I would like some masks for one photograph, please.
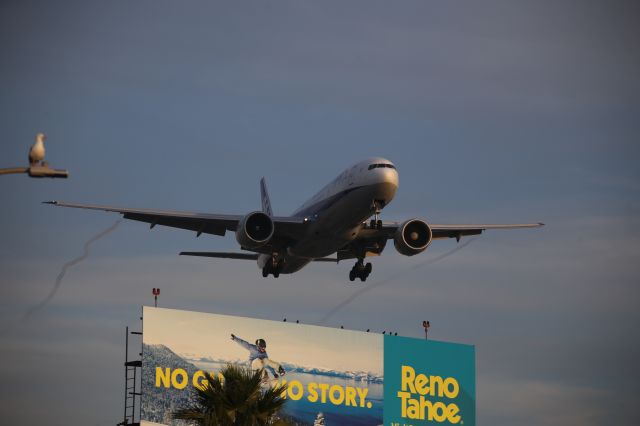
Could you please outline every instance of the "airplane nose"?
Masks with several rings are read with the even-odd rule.
[[[376,170],[376,188],[376,198],[382,200],[387,204],[393,199],[397,190],[399,182],[398,174],[396,170],[392,168],[380,168]]]
[[[378,183],[387,184],[396,188],[398,187],[399,181],[397,170],[393,168],[380,168],[376,170],[378,179]]]

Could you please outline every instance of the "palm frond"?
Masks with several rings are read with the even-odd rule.
[[[202,388],[193,388],[194,396],[192,404],[172,413],[173,418],[187,421],[200,426],[225,426],[229,425],[256,426],[287,425],[277,415],[287,401],[283,397],[286,386],[279,385],[263,389],[263,370],[252,370],[247,367],[232,364],[228,364],[220,372],[220,376],[206,373]]]

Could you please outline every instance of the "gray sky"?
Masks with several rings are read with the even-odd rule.
[[[351,264],[309,266],[296,275],[264,280],[253,263],[177,257],[181,250],[236,250],[232,233],[223,239],[126,221],[93,246],[89,258],[69,270],[53,302],[21,324],[19,318],[48,294],[62,265],[82,253],[83,243],[115,222],[117,215],[55,208],[39,204],[48,199],[167,209],[243,213],[260,208],[258,178],[266,176],[276,214],[288,214],[348,165],[372,154],[389,158],[398,166],[401,184],[395,200],[382,214],[387,221],[418,217],[437,222],[546,222],[545,229],[487,233],[448,259],[417,269],[410,269],[455,247],[455,241],[436,242],[425,254],[409,258],[398,255],[391,244],[375,265],[369,284],[392,278],[391,282],[362,295],[330,319],[328,325],[420,336],[422,319],[431,320],[433,339],[476,344],[478,424],[638,424],[639,323],[640,199],[639,158],[640,64],[637,27],[639,7],[633,2],[304,2],[49,2],[3,1],[0,6],[0,168],[24,164],[36,131],[47,132],[47,158],[54,167],[70,169],[70,180],[42,181],[18,175],[1,176],[2,220],[0,224],[0,415],[9,423],[62,425],[73,421],[106,426],[121,421],[124,325],[138,326],[139,305],[152,303],[151,288],[161,287],[160,306],[280,320],[284,317],[314,324],[359,288],[346,280]]]

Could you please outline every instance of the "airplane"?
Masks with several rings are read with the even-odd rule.
[[[372,271],[372,264],[364,262],[367,257],[381,255],[388,240],[393,240],[396,250],[403,255],[412,256],[425,251],[435,239],[455,238],[458,242],[463,236],[478,235],[486,230],[540,227],[543,223],[506,224],[431,224],[423,220],[414,218],[399,222],[388,222],[380,220],[380,213],[394,198],[399,182],[397,169],[391,161],[377,156],[358,162],[345,170],[289,216],[274,216],[264,177],[260,182],[262,210],[242,215],[233,215],[124,208],[49,201],[44,203],[65,207],[98,210],[120,213],[126,219],[149,223],[151,229],[157,225],[179,228],[196,232],[198,238],[202,233],[223,236],[229,231],[234,232],[241,249],[252,253],[232,252],[181,252],[180,255],[251,260],[256,261],[264,277],[295,273],[311,262],[337,262],[348,259],[357,259],[349,274],[350,282],[358,278],[364,283]]]

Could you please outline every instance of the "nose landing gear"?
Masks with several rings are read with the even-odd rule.
[[[363,259],[359,259],[350,271],[349,276],[350,281],[354,281],[358,277],[363,283],[367,278],[370,274],[372,270],[372,264],[368,263],[364,264]]]
[[[374,213],[374,217],[370,222],[370,227],[373,228],[378,229],[382,229],[382,222],[379,218],[381,211],[385,204],[383,200],[374,200],[372,203],[372,209]]]

